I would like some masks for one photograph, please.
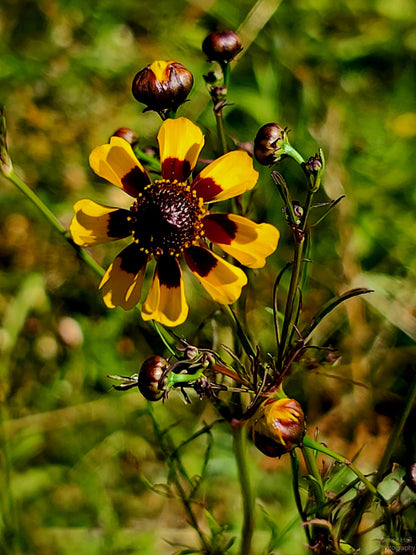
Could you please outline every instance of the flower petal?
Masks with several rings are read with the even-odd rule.
[[[207,249],[197,246],[193,246],[184,251],[184,257],[189,268],[196,276],[207,291],[215,301],[224,304],[230,304],[236,301],[240,296],[242,287],[247,284],[247,278],[243,270],[234,266],[216,255]]]
[[[131,196],[137,198],[146,186],[151,183],[150,178],[146,171],[137,159],[130,144],[125,140],[120,137],[112,137],[109,144],[105,144],[97,147],[92,151],[89,158],[90,166],[96,174],[122,189]]]
[[[178,326],[186,320],[188,313],[188,307],[185,297],[184,285],[178,259],[169,255],[159,258],[148,295],[142,307],[142,316],[143,320],[155,320],[166,326]]]
[[[219,246],[228,254],[234,257],[242,264],[250,268],[260,268],[264,266],[266,262],[266,257],[273,253],[277,246],[279,236],[279,232],[273,225],[265,223],[258,224],[244,217],[233,214],[227,214],[213,213],[204,217],[202,221],[204,228],[206,238]]]
[[[162,125],[158,134],[158,138],[160,153],[160,157],[162,168],[161,172],[164,179],[172,180],[176,179],[180,182],[186,181],[196,165],[197,160],[204,143],[204,137],[200,129],[187,118],[180,117],[176,119],[166,119]]]
[[[246,151],[232,151],[215,160],[200,172],[192,184],[192,188],[196,190],[197,196],[202,197],[205,202],[218,201],[231,198],[250,190],[255,186],[258,178],[258,172],[254,169],[252,160]]]
[[[99,286],[102,291],[104,301],[107,307],[112,308],[119,306],[126,310],[134,308],[140,300],[141,294],[141,290],[144,278],[147,261],[147,256],[139,250],[137,245],[134,243],[124,249],[114,260],[107,270]]]
[[[74,205],[75,214],[70,225],[70,232],[75,243],[84,247],[112,241],[126,237],[130,234],[128,219],[131,216],[129,211],[99,204],[89,199],[82,199]]]

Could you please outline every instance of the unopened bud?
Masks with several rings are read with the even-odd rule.
[[[153,110],[159,112],[170,110],[176,111],[177,109],[186,99],[193,86],[193,75],[181,64],[174,61],[156,61],[137,73],[133,80],[132,87],[132,92],[135,99],[147,106],[147,110]]]
[[[165,392],[166,379],[165,378],[165,371],[169,363],[162,356],[154,355],[143,362],[139,373],[138,382],[138,387],[143,396],[150,401],[156,401],[161,399]]]
[[[260,128],[255,138],[254,145],[254,153],[255,157],[260,164],[267,166],[273,165],[280,161],[285,155],[285,154],[281,147],[285,144],[288,144],[288,130],[275,123],[269,123]]]
[[[202,49],[209,61],[216,61],[220,63],[229,62],[234,59],[237,54],[243,49],[239,38],[235,32],[229,30],[227,31],[210,33],[204,40],[202,45]]]
[[[292,450],[301,443],[305,432],[304,414],[300,405],[295,399],[283,399],[269,398],[260,405],[252,417],[248,420],[248,425],[254,443],[261,452],[270,457],[278,457]]]
[[[318,153],[308,159],[305,163],[305,168],[309,177],[310,187],[312,191],[316,192],[319,188],[321,180],[321,176],[325,168],[325,162],[323,152],[321,148]]]
[[[130,144],[134,144],[138,141],[138,137],[134,130],[133,130],[129,128],[123,127],[118,129],[114,132],[112,136],[120,137],[122,138]]]

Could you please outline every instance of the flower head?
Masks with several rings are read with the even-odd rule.
[[[294,399],[283,398],[283,399],[269,398],[260,405],[248,422],[248,426],[251,432],[254,444],[263,453],[270,457],[278,457],[288,452],[301,443],[305,430],[304,415],[300,404]]]
[[[242,151],[233,151],[215,160],[202,170],[192,182],[190,177],[204,143],[204,138],[200,129],[186,118],[168,119],[162,124],[158,136],[161,164],[161,179],[152,182],[148,174],[136,157],[129,143],[119,137],[112,137],[110,143],[95,148],[90,155],[90,165],[98,175],[124,190],[133,200],[129,209],[101,205],[88,199],[79,200],[74,206],[75,212],[70,228],[74,242],[84,247],[128,237],[133,241],[121,251],[107,270],[100,284],[105,304],[111,308],[119,306],[127,310],[132,308],[139,302],[147,265],[151,258],[156,259],[156,265],[150,289],[142,307],[143,320],[153,319],[167,326],[175,326],[184,322],[188,313],[180,264],[182,256],[188,267],[215,301],[224,304],[231,304],[237,300],[247,280],[245,272],[214,253],[208,246],[208,241],[217,245],[225,252],[247,267],[258,268],[264,266],[265,260],[276,248],[279,236],[278,230],[270,224],[257,224],[242,216],[225,213],[211,213],[204,204],[228,199],[252,189],[256,183],[258,175],[248,154]]]

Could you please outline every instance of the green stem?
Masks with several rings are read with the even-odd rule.
[[[234,429],[234,448],[241,491],[243,506],[243,521],[241,537],[240,555],[249,555],[251,551],[251,546],[254,529],[254,503],[255,501],[252,488],[249,470],[249,466],[247,456],[247,445],[246,430],[244,426],[236,426]]]
[[[148,413],[151,419],[154,431],[160,447],[164,455],[164,459],[170,468],[170,474],[186,512],[190,523],[199,536],[204,552],[210,553],[210,547],[209,542],[205,537],[199,526],[197,519],[192,509],[191,502],[179,478],[178,473],[181,474],[191,488],[195,488],[184,467],[177,451],[174,447],[168,431],[162,431],[155,417],[152,404],[148,402]]]
[[[285,311],[281,335],[279,339],[278,362],[278,371],[282,370],[284,365],[284,358],[291,332],[291,326],[294,310],[295,297],[298,289],[299,280],[302,262],[303,242],[299,242],[295,241],[294,262],[293,260],[291,279],[288,293],[286,301]]]
[[[214,110],[216,120],[217,132],[218,137],[220,145],[221,153],[225,155],[228,151],[227,143],[226,138],[224,127],[223,116],[222,109],[220,110]]]
[[[361,504],[358,508],[354,519],[345,535],[345,541],[351,540],[356,534],[363,515],[370,504],[374,496],[381,497],[376,488],[383,479],[388,469],[392,455],[401,436],[405,424],[409,416],[411,410],[416,400],[416,380],[415,380],[410,391],[404,410],[400,418],[396,421],[388,440],[381,460],[376,474],[371,485],[372,487],[368,489],[367,494],[363,499]]]
[[[54,214],[33,191],[26,183],[22,181],[13,169],[11,172],[4,176],[11,181],[38,209],[48,221],[63,238],[76,250],[79,257],[97,274],[102,277],[105,272],[103,268],[84,250],[74,243],[69,233]]]
[[[384,502],[384,499],[381,495],[377,490],[374,484],[370,482],[358,468],[346,458],[334,452],[328,448],[321,444],[305,436],[303,440],[303,445],[305,454],[309,450],[315,450],[327,455],[336,461],[343,464],[347,465],[356,476],[360,479],[367,489],[373,495],[377,497]]]
[[[256,352],[251,343],[249,339],[241,325],[238,319],[229,305],[223,305],[224,310],[232,321],[235,327],[237,335],[246,353],[250,357],[256,357]]]
[[[81,247],[74,243],[69,233],[55,215],[18,175],[12,170],[5,173],[3,172],[4,177],[13,183],[38,209],[53,227],[67,242],[70,246],[76,250],[78,257],[90,267],[98,276],[102,277],[105,272],[104,268],[99,264]],[[160,328],[160,324],[155,324],[154,328],[162,341],[173,355],[177,354],[167,342]],[[172,339],[176,339],[173,335]],[[168,333],[170,331],[164,330]]]

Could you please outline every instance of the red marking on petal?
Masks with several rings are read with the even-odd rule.
[[[169,157],[163,160],[161,173],[163,178],[172,181],[176,179],[180,182],[183,182],[187,180],[191,172],[190,164],[188,160],[180,160],[177,158]]]
[[[159,258],[157,265],[157,270],[160,282],[160,284],[165,286],[168,288],[176,288],[180,287],[181,277],[180,267],[176,258],[172,256],[163,256]]]
[[[184,252],[184,256],[187,264],[191,271],[197,273],[200,277],[205,277],[215,268],[218,263],[216,259],[210,251],[204,248],[196,246],[192,246]]]
[[[137,166],[130,171],[121,178],[121,182],[125,191],[132,197],[137,198],[139,194],[143,192],[144,188],[151,183],[151,181],[147,173],[143,171]]]
[[[236,236],[238,225],[230,219],[227,214],[209,214],[203,218],[202,222],[204,227],[205,235],[207,239],[215,243],[219,243],[227,245],[230,245]]]
[[[192,184],[192,188],[196,191],[198,197],[202,197],[205,202],[209,202],[215,198],[219,193],[223,191],[223,188],[219,185],[211,178],[201,178],[197,177]]]

